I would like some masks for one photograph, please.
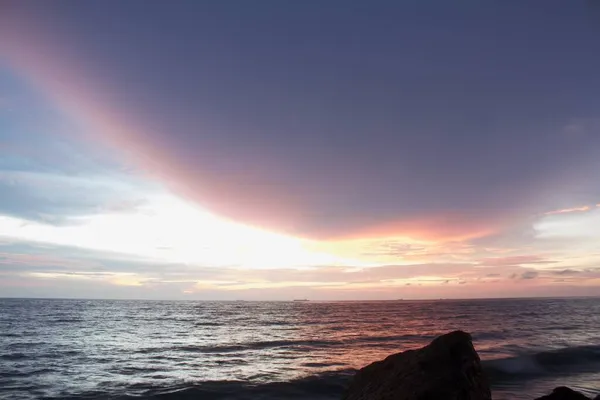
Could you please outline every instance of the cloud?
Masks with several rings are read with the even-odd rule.
[[[81,133],[84,129],[74,117],[59,113],[51,102],[44,101],[32,87],[17,76],[11,74],[4,68],[0,73],[0,80],[14,99],[12,105],[16,111],[3,118],[0,135],[0,214],[58,225],[73,223],[69,218],[85,215],[136,207],[144,200],[144,196],[160,191],[161,187],[142,174],[132,169],[127,161],[116,156],[114,150],[100,143],[86,141]]]
[[[50,255],[24,253],[0,252],[0,270],[5,271],[19,272],[27,270],[38,270],[74,268],[79,269],[90,267],[98,268],[101,265],[97,263],[84,262],[65,257]]]
[[[418,253],[425,251],[428,248],[422,244],[410,243],[405,241],[393,240],[383,240],[370,244],[362,253],[364,256],[403,256]]]
[[[527,271],[523,273],[522,273],[520,277],[520,279],[524,280],[528,280],[537,278],[539,276],[539,272],[537,271]]]
[[[534,224],[535,233],[537,238],[544,239],[571,239],[588,240],[597,242],[600,237],[600,230],[596,227],[600,226],[600,208],[596,208],[584,213],[573,213],[550,215],[543,218]]]
[[[570,269],[563,269],[565,270],[553,271],[552,270],[552,274],[559,275],[576,275],[581,273],[582,271]]]
[[[576,48],[556,48],[556,43],[578,42],[591,44],[591,36],[580,29],[569,29],[570,42],[552,32],[554,17],[529,18],[544,35],[531,37],[530,30],[505,7],[482,39],[467,26],[457,26],[454,17],[442,22],[444,35],[426,31],[427,24],[411,23],[421,15],[403,6],[372,10],[379,18],[397,20],[392,29],[398,34],[409,25],[416,42],[393,42],[394,34],[381,36],[359,12],[332,13],[336,36],[301,5],[272,10],[287,31],[272,26],[267,35],[262,18],[249,10],[243,19],[226,7],[217,6],[211,13],[202,13],[203,5],[191,2],[171,7],[168,14],[182,17],[165,20],[162,10],[144,16],[146,23],[137,23],[135,13],[122,21],[106,20],[115,10],[110,3],[76,9],[16,7],[1,35],[7,59],[67,112],[99,132],[95,138],[127,152],[140,167],[161,178],[172,189],[217,214],[255,226],[304,237],[323,239],[362,235],[405,236],[426,240],[464,240],[496,232],[508,223],[540,211],[546,192],[574,193],[572,182],[587,182],[596,139],[564,142],[563,125],[582,124],[572,120],[595,99],[597,89],[589,84],[595,77],[599,56]],[[561,74],[527,74],[511,65],[531,46],[542,49],[532,68],[559,65]],[[469,61],[473,53],[488,52],[487,42],[502,43],[494,55],[481,64]],[[478,9],[452,9],[471,20],[483,18]],[[207,39],[205,52],[199,53],[188,32]],[[119,35],[117,47],[113,35],[96,35],[108,22]],[[223,22],[217,27],[202,20],[213,13]],[[173,33],[167,37],[150,27],[159,23]],[[280,39],[289,36],[303,38],[301,45]],[[361,46],[355,45],[356,27],[361,27]],[[421,57],[418,49],[430,48],[428,59]],[[156,44],[139,52],[139,42]],[[353,72],[343,67],[361,59]],[[520,35],[505,35],[507,25]],[[461,49],[448,57],[447,48]],[[570,58],[559,57],[560,51],[568,52]],[[511,163],[503,156],[511,151]],[[245,66],[241,72],[231,65]]]
[[[477,249],[468,242],[426,241],[421,241],[405,238],[358,238],[348,240],[312,242],[311,246],[316,251],[330,252],[345,257],[363,260],[371,265],[403,264],[450,263],[470,263]]]
[[[109,212],[131,212],[147,202],[146,196],[154,196],[158,191],[149,184],[143,184],[128,176],[103,175],[92,175],[74,176],[46,172],[4,171],[0,170],[0,191],[3,200],[0,205],[0,215],[6,215],[56,225],[75,224],[78,217]]]
[[[222,278],[226,280],[236,279],[241,280],[257,280],[271,282],[322,282],[352,284],[379,283],[385,281],[390,282],[408,280],[421,280],[425,279],[431,282],[431,279],[443,281],[442,277],[453,278],[469,270],[473,266],[468,264],[415,264],[413,265],[392,265],[377,267],[354,268],[350,267],[323,267],[307,269],[294,269],[244,270],[236,269],[227,271],[222,269],[217,274]]]
[[[545,213],[545,215],[565,214],[569,213],[578,212],[585,212],[590,210],[595,206],[583,206],[579,207],[576,207],[570,208],[551,211]]]
[[[129,258],[115,254],[56,246],[39,246],[16,242],[2,246],[0,254],[0,272],[33,278],[56,279],[79,279],[107,281],[127,277],[140,284],[150,285],[171,282],[191,283],[200,282],[225,290],[239,290],[250,287],[319,286],[326,285],[332,287],[348,285],[392,285],[408,283],[435,282],[454,279],[473,266],[469,264],[431,264],[393,265],[365,268],[335,266],[306,268],[252,269],[236,267],[215,267],[177,263],[159,263],[144,259]]]
[[[424,241],[436,241],[440,242],[455,241],[464,241],[489,235],[495,232],[499,227],[499,222],[488,219],[483,222],[479,219],[468,213],[440,213],[432,215],[425,215],[415,218],[407,217],[399,221],[393,220],[365,227],[357,231],[352,231],[348,234],[339,234],[341,238],[348,237],[372,238],[383,237],[404,237]]]
[[[479,264],[483,266],[516,266],[534,264],[550,264],[555,263],[558,261],[548,259],[541,255],[520,255],[516,256],[496,257],[486,258],[479,260]]]
[[[98,297],[177,298],[234,299],[244,298],[265,299],[289,299],[294,297],[307,297],[315,299],[413,298],[465,297],[465,293],[454,288],[469,284],[468,296],[483,297],[505,295],[529,295],[535,292],[550,295],[554,289],[549,285],[541,292],[534,289],[557,276],[550,270],[536,270],[515,266],[481,267],[475,263],[390,265],[375,267],[336,266],[305,268],[253,269],[234,267],[214,267],[176,263],[152,262],[146,259],[129,258],[113,254],[54,246],[40,246],[16,242],[2,244],[0,258],[0,295],[11,295],[19,287],[22,293],[38,296],[73,296],[88,297],[94,294]],[[587,286],[600,279],[600,269],[582,270],[581,279],[574,275],[559,274],[565,281],[552,283],[556,285]],[[513,287],[505,277],[510,275],[509,279],[517,279],[527,283],[528,292]],[[128,295],[120,287],[129,287],[133,290]],[[490,268],[496,268],[493,273],[481,275]],[[87,293],[78,289],[84,287],[89,289]],[[78,288],[71,288],[75,279]]]
[[[549,279],[552,276],[556,277],[560,277],[564,282],[568,282],[571,284],[579,284],[595,285],[600,284],[600,268],[588,268],[574,269],[570,268],[568,269],[547,271]]]
[[[542,277],[542,271],[522,267],[512,268],[512,271],[508,277],[511,280],[533,280],[539,277]]]

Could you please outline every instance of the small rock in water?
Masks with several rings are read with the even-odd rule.
[[[534,400],[592,400],[581,393],[575,391],[567,387],[562,386],[554,389],[552,393],[548,395],[540,397]],[[595,399],[596,400],[600,398],[598,395]]]
[[[491,396],[489,384],[482,370],[479,357],[472,344],[471,335],[461,331],[455,331],[437,338],[429,345],[417,350],[411,350],[389,356],[384,360],[373,363],[359,370],[352,380],[343,400],[489,400]]]

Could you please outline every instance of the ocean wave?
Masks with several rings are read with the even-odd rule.
[[[281,303],[254,303],[240,307],[234,303],[69,301],[23,300],[0,300],[0,356],[0,398],[15,400],[49,399],[93,400],[174,399],[311,399],[339,399],[351,375],[336,371],[365,365],[394,353],[423,346],[439,334],[459,328],[471,332],[495,391],[509,395],[493,398],[532,399],[560,383],[596,390],[600,368],[600,320],[591,316],[600,315],[600,301],[585,299],[526,301],[517,300],[459,302],[455,301],[285,304]],[[535,350],[552,348],[558,340],[566,346],[594,345],[550,351]],[[523,311],[540,313],[539,317],[523,318]],[[333,371],[330,375],[311,376],[325,371]]]
[[[298,399],[329,400],[338,399],[345,389],[355,370],[341,370],[309,376],[289,381],[260,383],[234,380],[214,381],[208,381],[195,384],[185,384],[167,387],[155,385],[143,384],[131,384],[127,390],[137,389],[137,393],[130,393],[119,395],[103,392],[94,391],[70,396],[62,396],[44,397],[43,400],[154,400],[190,400],[195,399],[218,400],[253,400]]]
[[[11,337],[18,338],[24,335],[22,335],[22,334],[6,332],[0,332],[0,337],[13,338]]]
[[[0,359],[3,360],[14,361],[16,360],[27,359],[30,357],[29,356],[23,353],[11,353],[9,354],[4,354],[0,355]]]
[[[319,340],[315,339],[297,340],[279,340],[259,341],[244,343],[208,345],[204,345],[200,344],[196,345],[180,345],[168,347],[155,347],[141,348],[135,352],[142,354],[159,353],[167,351],[172,351],[188,353],[231,353],[282,347],[306,347],[323,348],[341,346],[346,346],[350,344],[359,344],[394,343],[403,342],[401,343],[426,342],[436,336],[404,334],[406,335],[382,336],[367,336],[334,340]]]
[[[209,326],[222,326],[223,324],[224,323],[217,322],[203,321],[199,321],[201,322],[196,322],[195,321],[194,326],[198,327]]]
[[[545,375],[563,375],[576,374],[588,372],[597,372],[600,368],[600,346],[587,345],[589,346],[578,346],[540,352],[498,359],[484,361],[483,366],[489,377],[493,380],[497,379],[518,378],[528,378]]]
[[[58,324],[64,324],[77,323],[84,322],[84,320],[79,318],[58,318],[56,319],[48,321],[51,323]]]
[[[13,369],[5,371],[0,371],[0,378],[12,378],[19,377],[23,378],[32,377],[43,375],[56,372],[56,369],[44,368],[39,369],[23,370],[18,370]]]
[[[164,368],[153,367],[147,366],[149,367],[135,366],[129,366],[125,367],[116,367],[108,371],[124,375],[129,375],[131,376],[139,374],[158,373],[166,371]]]
[[[174,385],[162,385],[148,382],[128,384],[121,393],[110,390],[103,392],[97,391],[43,398],[47,400],[105,400],[186,400],[190,399],[223,400],[254,400],[258,398],[263,400],[290,399],[332,400],[340,397],[354,373],[354,369],[340,369],[287,381],[265,382],[259,374],[247,381],[235,380],[209,381]],[[508,379],[531,379],[559,374],[571,374],[598,371],[600,366],[600,346],[580,346],[484,361],[483,366],[493,385],[497,385]],[[142,372],[159,372],[156,368]],[[141,372],[136,367],[129,372]]]

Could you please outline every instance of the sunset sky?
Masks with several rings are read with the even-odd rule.
[[[357,1],[325,0],[29,1],[0,0],[0,297],[70,297],[190,299],[390,299],[600,295],[600,7],[595,1]]]

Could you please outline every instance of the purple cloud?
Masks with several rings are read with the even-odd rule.
[[[328,238],[345,236],[406,234],[421,238],[462,238],[486,235],[504,228],[511,222],[545,210],[572,206],[573,197],[599,198],[594,185],[598,135],[592,131],[582,139],[564,136],[564,127],[576,121],[594,121],[600,55],[592,51],[594,34],[581,21],[587,16],[555,9],[541,15],[528,7],[499,6],[492,15],[487,9],[438,5],[455,17],[431,21],[423,19],[421,6],[393,5],[362,12],[339,13],[337,7],[301,3],[276,6],[267,13],[239,2],[236,8],[191,2],[157,6],[141,16],[131,7],[104,2],[69,7],[39,5],[32,11],[25,5],[14,8],[14,21],[27,21],[9,35],[9,59],[24,60],[24,68],[61,96],[62,104],[85,119],[104,122],[99,137],[130,151],[144,168],[161,177],[170,187],[211,210],[235,220],[307,237]],[[564,23],[568,37],[554,29],[557,15]],[[35,35],[21,29],[26,26],[48,27]],[[460,22],[487,20],[485,27]],[[43,47],[61,51],[40,52]]]

